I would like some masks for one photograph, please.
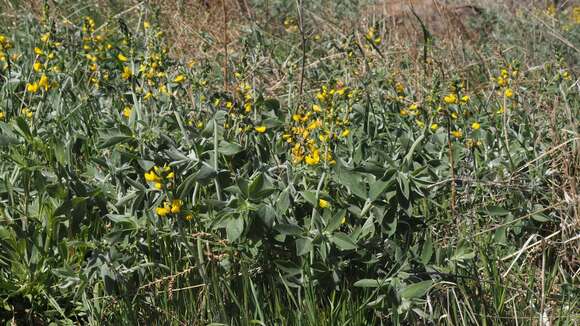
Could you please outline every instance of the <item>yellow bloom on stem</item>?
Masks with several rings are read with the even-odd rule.
[[[153,170],[149,172],[144,174],[146,181],[151,182],[158,182],[161,180],[159,176],[153,171]]]
[[[433,123],[430,125],[430,129],[433,131],[436,131],[438,128],[439,127],[437,123]]]
[[[464,95],[461,99],[461,102],[464,104],[468,103],[470,101],[470,97],[468,95]]]
[[[27,84],[26,88],[27,92],[32,93],[36,93],[38,90],[39,89],[37,81],[33,83],[27,83]]]
[[[132,112],[132,109],[128,106],[123,109],[123,113],[122,113],[125,118],[129,118]]]
[[[170,208],[169,203],[165,202],[163,206],[164,207],[158,207],[156,208],[156,212],[158,216],[163,217],[167,216],[171,211],[171,206]]]
[[[330,205],[329,201],[323,199],[319,199],[319,207],[323,209],[330,207]]]
[[[255,130],[259,133],[264,133],[266,130],[267,129],[266,126],[263,125],[255,127]]]
[[[477,130],[480,129],[480,123],[476,122],[473,122],[471,126],[473,130]]]
[[[190,221],[193,219],[193,215],[191,214],[187,214],[184,218],[185,220],[189,222]]]
[[[504,95],[508,98],[514,97],[513,96],[514,94],[511,88],[507,88],[504,93]]]
[[[26,118],[31,119],[33,116],[33,112],[29,109],[25,107],[26,108],[23,108],[21,112],[22,112],[22,113]]]
[[[163,188],[163,184],[159,182],[155,183],[154,187],[159,190],[161,190]]]
[[[36,72],[40,71],[42,67],[42,64],[40,62],[36,61],[33,65],[33,70]]]
[[[37,47],[34,48],[34,53],[37,55],[41,55],[43,54],[43,50]]]
[[[38,85],[38,86],[44,88],[46,92],[47,91],[49,87],[49,82],[48,77],[44,74],[42,74],[39,80]]]
[[[0,120],[3,120],[5,117],[5,113],[1,111],[0,112]]]
[[[131,78],[131,77],[133,74],[132,70],[128,67],[126,65],[123,69],[122,75],[121,75],[123,79],[127,80],[127,79]]]
[[[321,112],[321,108],[320,105],[314,104],[312,107],[312,109],[313,111],[319,113],[317,112]]]
[[[346,129],[342,131],[341,136],[342,137],[346,137],[350,134],[350,130],[348,129]]]
[[[304,158],[307,165],[314,165],[318,164],[320,160],[319,152],[317,149],[313,151],[313,153],[308,155]]]
[[[117,59],[122,62],[124,62],[128,61],[128,58],[121,53],[120,52],[117,56]]]
[[[180,200],[176,199],[177,200],[173,200],[171,206],[171,213],[176,214],[180,212],[181,212],[181,208],[183,204],[184,203]]]
[[[150,27],[150,23],[148,21],[144,21],[143,24],[144,29],[149,29]]]
[[[187,78],[182,74],[178,74],[180,75],[177,75],[173,81],[173,82],[178,83],[184,82],[183,81]]]
[[[456,104],[458,101],[458,99],[456,95],[452,93],[444,97],[444,102],[447,104]]]
[[[455,130],[451,131],[452,136],[456,138],[461,138],[463,134],[462,131],[463,130]]]

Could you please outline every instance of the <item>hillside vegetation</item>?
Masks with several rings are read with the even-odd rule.
[[[440,6],[437,14],[418,7],[404,7],[398,12],[378,10],[393,3],[317,0],[124,2],[106,1],[0,1],[0,322],[4,325],[574,325],[580,324],[580,87],[579,82],[580,6],[494,3],[471,6],[455,3]]]

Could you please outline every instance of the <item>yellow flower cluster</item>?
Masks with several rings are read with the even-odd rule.
[[[316,97],[319,103],[313,104],[309,110],[300,107],[292,116],[290,125],[282,137],[291,147],[292,162],[295,164],[305,163],[308,165],[316,165],[321,162],[326,162],[331,165],[335,163],[332,153],[333,143],[337,141],[341,138],[347,137],[350,133],[349,127],[350,123],[349,117],[352,110],[351,107],[355,93],[340,83],[337,83],[334,87],[322,86]],[[340,105],[346,103],[346,105]]]
[[[251,131],[252,129],[258,133],[266,133],[267,127],[261,124],[254,126],[250,118],[250,114],[254,113],[255,107],[254,101],[253,88],[248,83],[240,82],[236,88],[236,91],[234,99],[223,101],[217,98],[214,102],[214,106],[224,108],[227,112],[227,119],[224,128],[229,129],[236,130],[240,133]],[[242,78],[241,74],[236,73],[236,78]]]
[[[10,41],[5,35],[1,34],[0,35],[0,63],[4,63],[3,64],[0,68],[2,70],[8,67],[7,60],[7,51],[13,48],[13,44]]]
[[[156,208],[156,212],[159,217],[164,217],[170,214],[178,214],[180,213],[182,209],[183,203],[180,199],[175,199],[170,202],[169,201],[165,201],[162,206]]]
[[[367,31],[365,38],[370,42],[376,46],[380,45],[381,41],[382,41],[381,37],[376,35],[377,33],[377,32],[376,28],[372,27],[370,27]]]
[[[514,69],[509,65],[508,68],[504,68],[500,70],[500,74],[494,79],[498,87],[503,90],[503,95],[507,98],[511,98],[515,95],[511,87],[512,82],[514,77],[515,79],[519,74],[518,70]]]
[[[173,181],[175,177],[174,173],[169,166],[165,165],[163,167],[155,166],[148,172],[144,174],[145,180],[148,182],[153,183],[156,189],[162,189],[166,187],[171,187]]]
[[[48,91],[50,87],[50,83],[48,77],[43,73],[40,77],[38,81],[34,81],[33,83],[27,83],[26,88],[27,92],[32,93],[34,94],[40,90]]]
[[[23,107],[25,108],[22,108],[21,112],[23,116],[29,119],[33,119],[32,118],[34,114],[29,108]]]

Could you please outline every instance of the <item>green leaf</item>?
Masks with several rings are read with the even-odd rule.
[[[426,280],[428,281],[424,281],[412,284],[408,286],[401,290],[400,295],[402,297],[406,299],[410,299],[417,298],[424,296],[431,287],[433,285],[433,281],[431,280]]]
[[[428,264],[433,254],[433,247],[432,242],[430,238],[428,238],[423,244],[423,245],[420,258],[422,264],[426,265],[427,264]]]
[[[243,218],[239,217],[235,218],[231,218],[226,225],[226,230],[227,236],[229,241],[235,241],[240,237],[243,232],[244,227],[244,223]]]
[[[363,175],[349,171],[343,168],[344,169],[339,169],[338,176],[339,181],[349,189],[353,194],[362,199],[366,200],[368,195],[366,187],[366,183],[363,183]]]
[[[287,212],[291,204],[290,199],[289,192],[288,194],[288,189],[285,189],[279,194],[276,206],[278,213],[283,214]]]
[[[8,146],[13,145],[21,143],[20,142],[17,138],[8,136],[9,135],[0,134],[0,146]]]
[[[199,182],[207,182],[211,179],[218,175],[217,174],[216,170],[209,166],[210,165],[203,164],[200,170],[196,173],[195,180]]]
[[[132,137],[121,134],[114,134],[116,135],[112,135],[102,138],[100,143],[99,146],[100,149],[108,148],[121,143],[125,143],[133,139]]]
[[[386,280],[372,279],[361,279],[357,281],[354,284],[355,287],[370,288],[376,288],[384,286],[388,284]]]
[[[297,256],[301,256],[306,254],[310,252],[312,249],[312,239],[308,238],[300,238],[296,239],[296,252]]]
[[[341,250],[352,250],[357,248],[357,246],[355,242],[347,235],[341,232],[336,232],[338,233],[333,234],[331,238],[331,241]]]
[[[302,191],[301,193],[303,198],[314,207],[318,207],[318,199],[316,195],[316,192],[312,191]]]
[[[377,180],[377,181],[371,184],[370,187],[369,194],[369,198],[373,201],[377,200],[383,193],[392,183],[392,180],[386,181]]]
[[[346,210],[344,209],[340,209],[334,213],[325,229],[325,231],[330,232],[332,232],[338,228],[339,228],[343,219],[346,215]]]
[[[510,212],[502,207],[492,206],[480,212],[481,213],[490,216],[502,216],[510,214]]]
[[[279,224],[274,227],[274,229],[283,235],[299,235],[303,233],[303,231],[301,227],[297,225],[293,224]]]
[[[219,144],[218,148],[218,152],[224,155],[228,156],[232,156],[239,153],[245,149],[240,145],[235,143],[230,143],[223,140]]]

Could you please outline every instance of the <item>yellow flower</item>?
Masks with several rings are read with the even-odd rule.
[[[436,131],[438,128],[439,127],[437,123],[433,123],[430,125],[430,129],[433,131]]]
[[[350,130],[348,129],[346,129],[342,131],[341,135],[342,137],[346,137],[350,134]]]
[[[49,82],[48,77],[44,74],[42,74],[38,83],[38,86],[41,87],[42,87],[47,91],[49,87]]]
[[[42,67],[42,64],[40,62],[36,61],[33,65],[33,70],[36,72],[40,71]]]
[[[467,95],[465,95],[461,98],[461,102],[464,104],[468,103],[470,99],[471,98]]]
[[[506,85],[507,83],[506,79],[505,78],[500,76],[500,77],[497,78],[497,82],[498,86],[502,87]]]
[[[123,113],[122,113],[125,118],[129,118],[132,112],[132,109],[128,106],[123,109]]]
[[[143,24],[144,29],[149,29],[150,27],[150,23],[148,21],[144,21]]]
[[[173,200],[171,206],[171,213],[176,214],[180,212],[181,212],[181,208],[183,203],[182,202],[181,200]]]
[[[513,96],[514,94],[512,90],[510,89],[512,88],[507,88],[504,93],[504,95],[508,98],[514,97]]]
[[[0,112],[0,120],[3,120],[5,117],[5,113],[1,111]]]
[[[329,201],[323,199],[319,199],[319,207],[323,209],[330,207],[330,205]]]
[[[193,219],[193,215],[191,214],[187,214],[184,218],[185,220],[189,222],[190,221]]]
[[[423,121],[419,120],[415,120],[415,121],[419,128],[423,128],[425,125],[425,123]]]
[[[153,94],[149,91],[144,95],[143,99],[145,100],[149,100],[152,96],[153,98]]]
[[[178,74],[180,75],[177,75],[173,81],[173,82],[178,83],[184,82],[183,81],[187,78],[182,74]]]
[[[503,114],[501,113],[505,112],[505,110],[503,106],[499,108],[496,112],[498,114]]]
[[[397,82],[395,86],[395,89],[398,94],[402,94],[404,92],[405,88],[405,87],[402,83],[398,82]]]
[[[33,116],[33,112],[29,109],[25,107],[26,108],[23,108],[21,112],[22,112],[22,113],[26,118],[31,119]]]
[[[258,133],[264,133],[266,130],[267,129],[266,126],[262,125],[260,126],[258,126],[254,128]]]
[[[463,133],[462,134],[462,130],[453,130],[455,131],[451,131],[452,136],[456,138],[461,138]]]
[[[29,93],[35,93],[39,90],[38,83],[36,82],[32,83],[29,83],[27,84],[26,89]]]
[[[50,37],[50,33],[47,32],[47,33],[41,35],[41,41],[45,43],[48,42],[48,41]]]
[[[167,215],[171,212],[171,208],[170,208],[168,203],[166,202],[165,202],[163,207],[157,207],[156,210],[157,215],[161,217],[165,217]]]
[[[444,97],[444,102],[448,104],[456,104],[458,100],[457,96],[456,95],[452,93]]]
[[[319,152],[318,150],[314,150],[313,153],[308,155],[304,158],[307,165],[315,165],[319,163],[320,159]]]
[[[476,122],[473,122],[471,126],[473,130],[477,130],[480,129],[480,123]]]
[[[42,55],[43,53],[42,49],[41,49],[37,47],[34,48],[34,53],[37,55]]]
[[[122,62],[124,62],[128,61],[128,58],[121,53],[119,53],[117,57],[118,60]]]
[[[123,69],[122,75],[121,75],[123,79],[127,80],[128,79],[133,75],[133,73],[131,69],[129,67],[125,66]]]
[[[312,106],[312,110],[315,112],[321,112],[321,108],[320,105],[315,104]]]
[[[163,188],[163,184],[159,182],[155,183],[154,187],[159,190],[161,190]]]
[[[347,220],[346,221],[346,216],[343,216],[341,220],[341,224],[346,224]]]
[[[153,170],[149,172],[144,174],[146,181],[151,182],[158,182],[161,180],[159,176],[153,171]]]

